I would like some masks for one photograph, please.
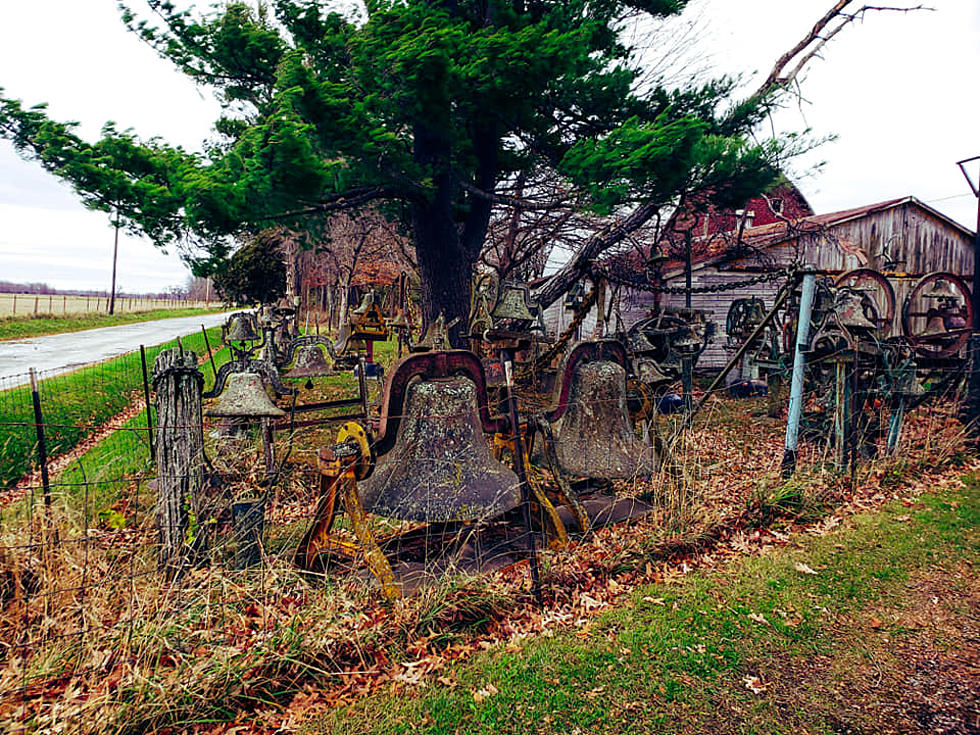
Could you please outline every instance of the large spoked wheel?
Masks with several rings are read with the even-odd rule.
[[[896,309],[896,298],[894,290],[886,277],[873,269],[859,268],[844,273],[835,278],[834,285],[838,288],[846,288],[860,292],[863,300],[867,299],[873,302],[875,309],[876,315],[872,320],[877,324],[879,336],[883,338],[890,336]]]
[[[954,273],[944,272],[935,272],[926,275],[917,281],[903,304],[902,317],[903,334],[913,345],[917,354],[924,357],[937,358],[950,357],[957,354],[969,339],[973,316],[970,290],[964,280]]]

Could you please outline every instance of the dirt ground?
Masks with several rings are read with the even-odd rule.
[[[779,691],[793,693],[778,704],[791,721],[794,712],[809,711],[809,720],[822,720],[842,735],[901,735],[927,733],[955,735],[980,733],[980,590],[975,569],[965,562],[952,569],[935,568],[915,575],[905,584],[901,599],[887,600],[850,618],[837,619],[828,630],[836,655],[798,659],[778,667]]]

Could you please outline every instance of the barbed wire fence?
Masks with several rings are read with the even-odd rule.
[[[203,451],[195,468],[179,477],[161,478],[153,460],[160,432],[146,399],[161,346],[64,375],[41,373],[0,379],[0,487],[0,723],[31,732],[60,717],[57,703],[81,694],[113,701],[116,707],[142,700],[157,702],[126,716],[158,724],[171,709],[176,717],[192,717],[226,695],[237,701],[273,701],[274,696],[215,673],[216,662],[257,678],[283,676],[286,689],[309,677],[362,677],[369,667],[357,642],[315,646],[295,628],[298,617],[330,614],[335,626],[357,616],[359,601],[378,596],[376,581],[354,554],[325,554],[322,574],[302,574],[294,565],[295,550],[314,517],[321,490],[316,451],[335,442],[338,415],[320,425],[291,428],[288,422],[275,433],[276,471],[270,474],[262,453],[262,432],[254,425],[220,439],[220,421],[206,417],[176,428],[201,436]],[[778,485],[783,437],[779,420],[765,422],[759,403],[734,404],[720,386],[692,427],[680,418],[652,416],[652,431],[665,457],[662,469],[652,479],[599,483],[583,492],[599,506],[600,495],[645,503],[656,524],[682,531],[702,506],[733,519],[758,499],[763,477]],[[414,574],[418,589],[458,572],[470,576],[474,570],[459,562],[467,546],[502,543],[510,567],[530,542],[547,552],[548,539],[512,518],[507,532],[495,517],[458,527],[372,517],[373,529],[397,574]],[[803,402],[811,408],[798,467],[801,474],[833,486],[841,474],[838,445],[827,437],[826,387],[809,386]],[[930,461],[956,453],[956,431],[950,426],[960,390],[952,380],[947,392],[916,413],[917,429],[906,442],[932,443]],[[848,434],[849,445],[863,452],[878,440],[892,410],[886,397],[870,389],[862,400],[868,443]],[[179,522],[162,520],[158,499],[161,483],[176,481],[198,493],[199,503],[188,497]],[[161,566],[161,538],[172,533],[195,553],[177,578]],[[464,460],[465,450],[445,446],[410,470],[416,474],[438,473]],[[236,527],[232,504],[251,500],[261,505],[261,523]],[[203,344],[186,338],[181,348],[196,355],[205,389],[215,378]],[[402,418],[437,425],[459,420],[459,415],[407,414]],[[335,534],[356,552],[357,541],[350,522],[340,519]],[[352,390],[355,381],[349,376],[328,386],[328,395]],[[550,470],[535,460],[534,482],[555,483]],[[745,419],[759,421],[761,436],[746,437]],[[256,646],[267,646],[266,659],[248,664]],[[93,711],[87,726],[95,731],[106,713]],[[418,613],[417,628],[441,624]],[[485,537],[473,536],[473,525],[492,529]],[[407,635],[405,626],[394,626],[388,635]],[[141,667],[142,677],[127,673]]]

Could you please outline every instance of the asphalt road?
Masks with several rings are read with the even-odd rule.
[[[138,350],[141,344],[148,347],[199,331],[202,325],[208,328],[222,324],[227,317],[226,312],[194,316],[171,318],[25,339],[0,342],[0,390],[29,382],[28,371],[32,368],[49,375]]]

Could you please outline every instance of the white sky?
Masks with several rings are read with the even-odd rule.
[[[827,163],[817,174],[796,181],[817,212],[830,212],[912,194],[973,229],[978,205],[954,161],[980,154],[980,97],[972,80],[980,67],[980,3],[975,0],[924,0],[937,10],[912,14],[870,13],[866,21],[846,30],[825,49],[824,60],[814,60],[804,78],[805,105],[780,113],[781,127],[839,136],[796,166],[803,172],[819,160]],[[218,109],[208,91],[200,91],[121,26],[115,0],[0,0],[0,85],[7,95],[31,104],[46,102],[54,119],[80,121],[82,134],[94,139],[105,121],[196,150],[207,136]],[[113,231],[106,214],[86,211],[68,188],[35,164],[19,160],[8,142],[0,140],[0,280],[45,282],[60,288],[109,288]],[[833,0],[693,0],[707,22],[705,53],[718,71],[766,74],[778,55],[795,43]],[[145,240],[121,238],[118,282],[125,291],[148,291],[183,284],[189,275],[175,253],[164,255]]]

